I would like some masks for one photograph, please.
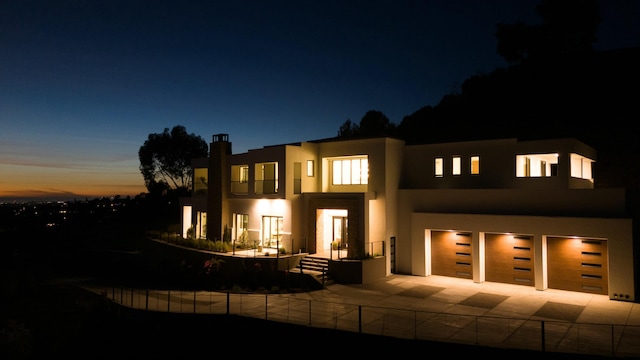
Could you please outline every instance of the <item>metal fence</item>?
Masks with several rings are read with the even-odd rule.
[[[145,290],[125,288],[100,288],[94,287],[85,289],[101,294],[116,303],[127,307],[149,311],[206,314],[229,314],[313,327],[324,328],[401,338],[476,345],[491,347],[621,357],[640,357],[640,326],[578,323],[571,322],[464,315],[330,302],[298,298],[295,294],[269,293],[265,294],[199,291]]]

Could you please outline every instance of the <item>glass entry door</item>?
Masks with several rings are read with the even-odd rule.
[[[262,227],[263,238],[262,239],[262,246],[268,248],[277,248],[282,246],[283,221],[283,217],[273,216],[263,216]]]
[[[344,216],[333,216],[333,242],[338,243],[341,249],[346,249],[348,242],[348,217]]]

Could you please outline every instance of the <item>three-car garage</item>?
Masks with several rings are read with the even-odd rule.
[[[612,299],[633,301],[634,297],[632,232],[630,222],[622,219],[580,218],[557,218],[525,216],[475,215],[420,213],[414,213],[412,217],[412,232],[416,237],[412,244],[417,256],[413,256],[413,275],[436,275],[463,278],[476,282],[488,281],[534,287],[538,290],[555,289],[596,294],[607,295]],[[457,219],[461,226],[452,223]]]

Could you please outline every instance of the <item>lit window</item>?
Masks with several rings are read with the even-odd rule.
[[[248,165],[231,165],[231,192],[235,194],[248,194],[248,187],[249,169]]]
[[[193,180],[194,184],[193,186],[194,194],[202,195],[202,194],[206,195],[208,187],[208,168],[194,168],[194,176]]]
[[[312,160],[307,160],[307,176],[309,177],[313,177],[314,175],[314,161]]]
[[[470,167],[472,176],[473,175],[476,175],[480,173],[479,162],[480,162],[479,157],[480,156],[472,156],[471,159]]]
[[[255,163],[254,181],[255,193],[258,194],[275,194],[279,191],[278,168],[278,162],[269,162],[267,163]]]
[[[461,173],[461,158],[456,156],[452,158],[452,174],[455,175],[460,175]]]
[[[244,165],[239,167],[239,182],[242,183],[247,183],[248,181],[249,169],[247,165]]]
[[[516,177],[546,177],[557,176],[558,157],[558,153],[553,153],[549,154],[538,154],[516,155]]]
[[[435,176],[438,177],[442,177],[443,175],[443,158],[435,158]]]
[[[570,155],[571,169],[571,177],[580,178],[590,180],[592,180],[592,165],[593,161],[592,160],[577,154],[573,153]]]
[[[368,158],[355,158],[353,159],[349,159],[333,160],[332,172],[333,170],[332,179],[333,185],[347,185],[368,184]]]

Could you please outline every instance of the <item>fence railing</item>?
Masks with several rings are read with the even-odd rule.
[[[123,306],[148,311],[183,313],[235,315],[307,326],[402,338],[476,345],[492,347],[620,357],[640,357],[640,326],[579,323],[572,322],[464,315],[330,302],[299,298],[297,294],[286,294],[270,293],[264,294],[200,291],[153,290],[123,288],[84,287],[90,291],[101,294],[110,300]]]

